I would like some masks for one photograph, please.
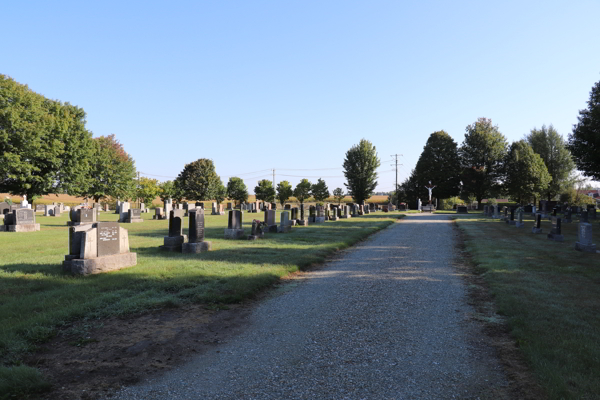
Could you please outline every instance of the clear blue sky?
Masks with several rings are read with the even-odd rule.
[[[374,144],[382,161],[378,191],[393,190],[395,177],[390,155],[400,154],[399,182],[403,181],[414,167],[430,133],[445,129],[460,146],[466,126],[480,117],[491,118],[510,142],[520,139],[533,128],[551,124],[566,138],[586,102],[593,84],[600,79],[600,1],[550,1],[477,1],[254,1],[124,2],[4,1],[2,7],[0,71],[44,96],[78,105],[87,111],[87,127],[97,136],[115,134],[145,176],[159,175],[160,181],[177,176],[185,164],[200,158],[211,158],[225,184],[229,176],[242,176],[251,192],[259,179],[272,177],[271,168],[276,168],[276,181],[287,179],[294,185],[303,177],[324,177],[330,189],[345,186],[341,167],[346,151],[364,137]]]

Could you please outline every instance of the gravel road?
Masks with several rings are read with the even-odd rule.
[[[470,399],[505,398],[508,384],[492,349],[485,344],[480,328],[469,316],[473,311],[467,304],[464,284],[453,267],[455,236],[448,216],[435,214],[413,214],[348,250],[341,252],[321,270],[307,274],[295,284],[288,285],[258,306],[251,316],[245,332],[219,348],[157,378],[121,390],[115,397],[122,400],[139,399]]]

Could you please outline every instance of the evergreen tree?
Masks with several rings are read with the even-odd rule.
[[[276,196],[282,206],[283,206],[288,199],[292,196],[293,192],[293,190],[291,184],[287,181],[285,180],[278,183],[276,191],[277,191],[277,195]]]
[[[512,143],[505,162],[506,168],[506,174],[505,187],[508,194],[515,200],[522,204],[529,201],[533,198],[538,198],[543,192],[547,190],[548,185],[552,179],[541,157],[533,151],[532,147],[524,140]]]
[[[476,122],[466,127],[465,139],[459,150],[463,171],[462,172],[463,192],[460,197],[474,195],[480,207],[482,207],[481,200],[488,197],[494,197],[502,191],[503,165],[507,152],[507,143],[506,139],[499,130],[497,126],[493,126],[491,119],[479,118]]]
[[[275,198],[276,194],[275,190],[272,185],[272,182],[266,179],[262,179],[264,180],[259,181],[257,186],[255,187],[254,192],[257,200],[268,202],[273,202]]]
[[[248,197],[248,191],[246,186],[244,182],[241,178],[237,177],[231,177],[228,182],[227,187],[227,196],[231,199],[240,203],[247,201]]]
[[[380,165],[380,161],[377,155],[376,148],[369,141],[362,139],[359,143],[348,150],[343,164],[344,172],[347,182],[345,185],[348,189],[348,193],[356,203],[361,203],[371,197],[377,184],[377,175],[376,170]]]
[[[449,134],[442,130],[431,134],[419,158],[415,168],[415,174],[420,186],[426,186],[430,180],[436,187],[431,195],[439,199],[444,199],[456,196],[460,193],[460,185],[461,165],[456,142],[452,138]]]
[[[317,183],[313,185],[312,184],[311,193],[317,203],[318,202],[322,202],[329,198],[330,194],[328,190],[328,188],[325,182],[325,181],[320,178],[319,178]]]
[[[343,189],[338,187],[333,191],[333,195],[336,200],[338,201],[338,205],[341,205],[341,201],[344,199],[345,195],[343,191]]]
[[[215,195],[220,183],[220,179],[216,173],[214,165],[212,160],[202,158],[186,165],[175,181],[175,187],[179,189],[176,193],[179,192],[184,197],[189,200],[204,201],[214,199]]]
[[[540,130],[534,128],[526,138],[528,143],[544,162],[552,180],[543,194],[549,201],[553,199],[568,187],[572,186],[573,182],[573,173],[575,168],[575,164],[565,142],[551,124],[548,128],[544,124]]]
[[[580,110],[577,124],[573,126],[573,131],[569,136],[568,145],[576,164],[578,170],[582,171],[584,175],[590,177],[595,180],[600,180],[600,81],[595,83],[590,93],[587,109]]]
[[[294,190],[293,194],[300,203],[303,204],[305,200],[307,200],[310,196],[312,185],[308,179],[302,179],[297,185],[295,189]]]

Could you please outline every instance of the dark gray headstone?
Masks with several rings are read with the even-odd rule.
[[[231,210],[233,211],[229,211],[228,222],[228,229],[242,229],[242,212],[238,210]]]
[[[291,209],[291,219],[294,220],[298,219],[298,209],[299,208],[295,207]]]
[[[94,209],[80,209],[76,211],[79,215],[78,217],[79,221],[77,222],[86,223],[90,223],[95,222],[94,213],[95,215],[96,210]]]
[[[541,228],[541,214],[537,214],[536,217],[536,228],[539,229]]]
[[[580,218],[580,222],[584,223],[588,223],[588,212],[589,211],[585,210],[581,212]]]
[[[141,209],[130,209],[129,212],[129,216],[130,220],[133,219],[140,219],[141,217]]]
[[[556,217],[552,218],[552,228],[551,232],[552,234],[561,235],[561,218],[559,217]]]
[[[169,232],[168,236],[170,237],[174,237],[181,236],[182,234],[182,221],[181,217],[177,215],[179,213],[175,212],[180,210],[171,210],[170,212],[169,225]]]
[[[115,222],[97,222],[98,245],[97,252],[99,257],[116,254],[120,254],[120,230],[119,223]]]
[[[316,213],[316,207],[314,206],[310,206],[309,209],[309,216],[311,217],[315,217]]]
[[[274,225],[276,224],[275,220],[276,216],[276,212],[273,210],[265,210],[264,215],[265,213],[265,217],[264,222],[265,223],[269,226]]]
[[[304,204],[301,204],[300,207],[300,219],[303,220],[304,220],[304,216],[305,210]]]
[[[202,208],[198,208],[189,211],[189,229],[188,233],[189,237],[189,243],[196,243],[204,241],[204,212]]]
[[[25,208],[21,208],[14,211],[15,217],[15,225],[30,224],[34,224],[35,222],[35,214],[33,210]]]
[[[196,202],[195,205],[196,208],[200,208],[204,209],[204,203],[200,202]]]

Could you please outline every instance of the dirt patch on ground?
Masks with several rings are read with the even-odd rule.
[[[469,304],[475,308],[476,313],[472,317],[481,323],[488,342],[496,350],[497,356],[504,368],[509,381],[511,397],[515,399],[544,399],[548,397],[529,369],[515,341],[510,334],[510,329],[503,319],[496,312],[494,300],[483,277],[476,272],[476,264],[466,250],[463,233],[454,222],[453,226],[457,235],[457,247],[459,255],[455,266],[468,286]]]
[[[218,351],[215,346],[242,332],[254,302],[248,302],[244,305],[232,305],[226,310],[210,310],[200,305],[191,305],[179,308],[167,309],[134,317],[114,318],[89,322],[79,322],[60,332],[55,339],[41,346],[39,351],[26,361],[28,365],[38,367],[53,384],[52,391],[43,395],[43,399],[91,399],[104,398],[123,385],[130,385],[147,376],[165,371],[184,362],[190,357],[209,351]]]

